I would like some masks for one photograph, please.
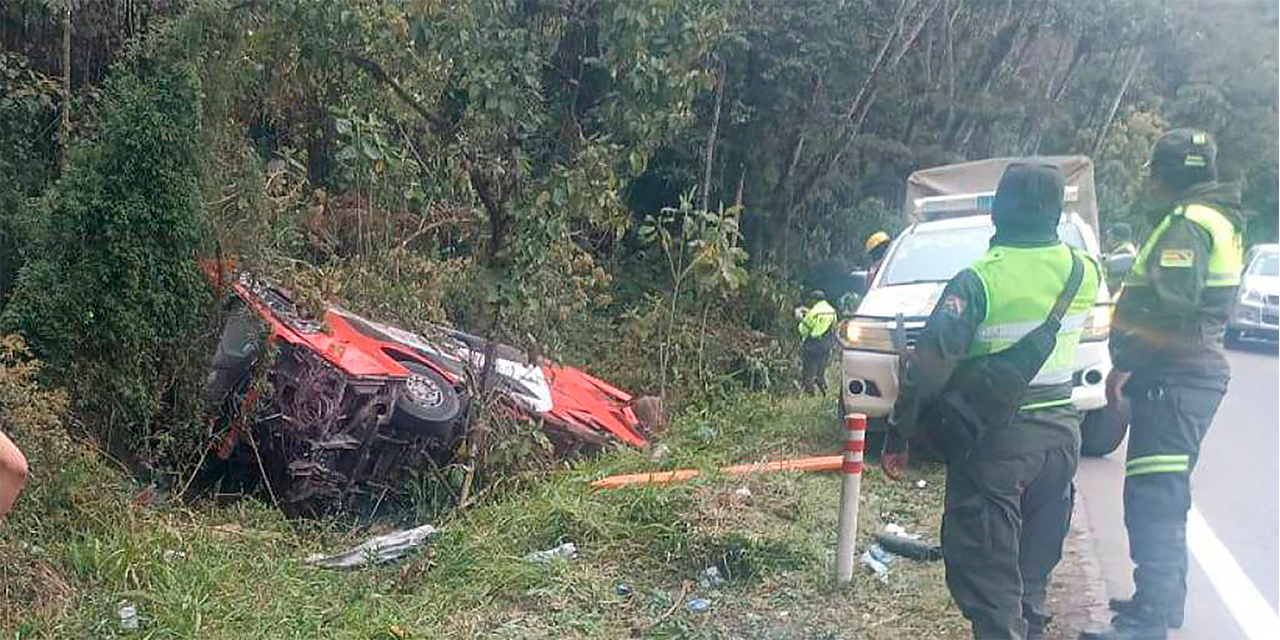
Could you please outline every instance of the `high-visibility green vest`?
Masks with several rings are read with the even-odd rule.
[[[1224,215],[1212,207],[1196,204],[1178,207],[1163,219],[1140,250],[1130,273],[1124,281],[1125,287],[1149,285],[1147,266],[1151,253],[1159,243],[1161,237],[1176,218],[1184,218],[1198,225],[1208,232],[1212,240],[1212,248],[1208,264],[1208,277],[1205,284],[1209,287],[1233,287],[1239,285],[1243,262],[1242,238],[1235,225]],[[1192,256],[1185,256],[1186,266],[1190,268]],[[1170,260],[1182,260],[1184,256],[1172,255]]]
[[[799,325],[798,330],[802,337],[809,338],[822,338],[834,324],[837,317],[836,311],[826,300],[821,300],[808,310]]]
[[[983,284],[986,302],[986,314],[979,325],[971,344],[969,357],[983,356],[1004,350],[1044,322],[1064,289],[1072,268],[1071,249],[1063,243],[1047,247],[1023,248],[997,245],[990,248],[987,253],[971,266]],[[1096,300],[1099,283],[1098,271],[1089,257],[1080,254],[1085,269],[1079,290],[1062,319],[1054,350],[1032,382],[1032,386],[1056,385],[1071,381],[1080,337]]]

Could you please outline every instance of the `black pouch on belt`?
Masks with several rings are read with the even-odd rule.
[[[1039,325],[1006,349],[990,354],[967,359],[959,364],[943,391],[925,410],[928,437],[947,463],[967,457],[990,427],[1008,424],[1020,407],[1029,385],[1054,350],[1062,319],[1079,289],[1083,276],[1083,264],[1073,251],[1071,272],[1064,288],[1047,318]]]

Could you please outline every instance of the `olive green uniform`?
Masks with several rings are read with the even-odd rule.
[[[1053,354],[1041,369],[1010,424],[990,426],[971,454],[948,465],[942,537],[948,588],[978,638],[1011,638],[1038,637],[1048,617],[1043,608],[1049,575],[1058,562],[1072,507],[1073,481],[1078,459],[1080,414],[1071,403],[1072,373],[1081,330],[1096,298],[1101,275],[1095,263],[1085,257],[1083,281],[1063,321]],[[1053,238],[1019,242],[997,237],[985,257],[949,281],[918,342],[914,370],[907,373],[895,414],[900,416],[895,436],[911,439],[924,407],[943,390],[959,362],[1003,350],[1044,319],[1063,290],[1071,269],[1071,251]]]
[[[1188,193],[1163,212],[1154,231],[1139,253],[1132,273],[1126,278],[1116,310],[1111,345],[1113,364],[1118,370],[1133,372],[1124,390],[1132,406],[1123,501],[1136,589],[1134,599],[1163,624],[1180,626],[1186,597],[1186,517],[1191,504],[1190,476],[1196,465],[1201,445],[1228,385],[1229,367],[1222,346],[1224,329],[1238,286],[1242,260],[1241,237],[1231,195],[1210,182]]]

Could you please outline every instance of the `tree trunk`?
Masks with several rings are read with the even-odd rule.
[[[72,94],[71,89],[71,55],[71,0],[65,0],[63,22],[62,56],[61,56],[63,80],[62,86],[63,92],[63,100],[61,112],[60,131],[61,152],[60,159],[60,170],[65,171],[70,140],[70,107]]]
[[[989,45],[980,65],[974,82],[968,84],[966,94],[976,96],[988,92],[999,70],[1014,48],[1014,44],[1021,30],[1025,14],[1018,14],[1001,27]],[[973,130],[967,127],[966,116],[962,113],[951,122],[944,135],[944,146],[955,148],[957,140],[966,140]]]
[[[721,63],[711,126],[704,156],[704,174],[702,200],[701,207],[703,211],[709,210],[712,170],[715,147],[718,135],[718,126],[720,121],[725,82],[726,82],[727,63],[722,59]]]
[[[1106,119],[1099,130],[1091,151],[1090,157],[1097,159],[1100,150],[1105,141],[1108,130],[1112,123],[1129,85],[1141,61],[1143,51],[1140,46],[1133,56],[1123,81],[1112,103]]]

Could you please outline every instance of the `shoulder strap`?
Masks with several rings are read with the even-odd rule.
[[[1063,290],[1057,299],[1048,317],[1055,324],[1060,324],[1062,319],[1078,292],[1083,280],[1083,266],[1081,260],[1074,250],[1071,250],[1072,266],[1070,274]]]

